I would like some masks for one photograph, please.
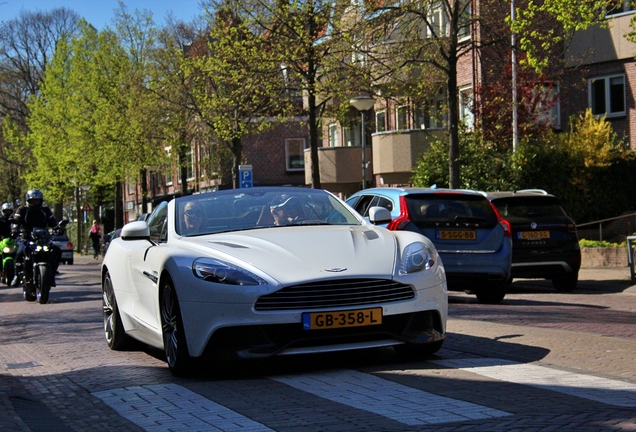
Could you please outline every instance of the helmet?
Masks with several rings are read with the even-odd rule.
[[[26,199],[28,207],[32,209],[37,209],[41,207],[42,205],[43,199],[43,195],[41,191],[37,189],[31,189],[33,190],[29,190],[26,194]]]
[[[12,204],[7,202],[2,205],[1,210],[4,216],[6,217],[10,216],[13,212],[13,206]]]

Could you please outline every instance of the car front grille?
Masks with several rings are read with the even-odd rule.
[[[357,306],[406,300],[414,298],[415,294],[412,286],[390,280],[378,279],[338,279],[311,283],[286,287],[276,292],[260,297],[255,305],[255,309],[259,311],[310,309],[315,309],[348,306]]]

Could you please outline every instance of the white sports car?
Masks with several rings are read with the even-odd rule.
[[[380,207],[372,208],[370,224],[334,195],[322,190],[304,188],[261,187],[221,191],[182,197],[160,204],[146,221],[136,221],[123,226],[121,237],[113,240],[103,261],[102,279],[104,330],[109,348],[122,350],[133,338],[164,350],[169,369],[176,374],[185,373],[195,360],[210,358],[256,358],[278,355],[301,354],[390,346],[405,354],[428,355],[440,349],[445,336],[447,316],[447,288],[444,268],[433,244],[421,234],[405,231],[389,231],[371,224],[387,222],[391,217],[388,211]]]

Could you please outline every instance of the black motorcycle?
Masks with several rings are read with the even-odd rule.
[[[37,300],[40,304],[45,304],[48,302],[50,289],[55,277],[54,274],[58,258],[52,239],[51,234],[47,228],[34,228],[29,232],[23,232],[23,245],[24,249],[22,266],[23,290],[23,298],[27,301],[33,301]],[[62,233],[68,221],[65,220],[53,229],[57,233]]]

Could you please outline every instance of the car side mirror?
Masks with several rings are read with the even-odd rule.
[[[372,224],[376,225],[381,224],[385,224],[389,223],[392,219],[391,214],[386,208],[377,206],[369,208],[369,219]]]
[[[149,227],[146,221],[135,221],[127,224],[122,228],[121,235],[122,240],[148,240],[150,237]]]

